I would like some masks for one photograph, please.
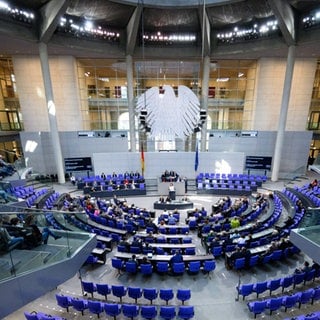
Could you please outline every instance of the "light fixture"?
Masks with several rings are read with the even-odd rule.
[[[227,77],[223,77],[221,78],[217,78],[217,82],[228,82],[229,80],[229,78]]]

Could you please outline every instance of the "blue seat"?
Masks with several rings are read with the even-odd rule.
[[[93,298],[93,293],[97,291],[96,285],[92,282],[81,281],[82,287],[84,292],[89,293],[90,293],[92,298]]]
[[[174,296],[173,289],[160,289],[159,292],[159,298],[162,300],[166,301],[166,305],[168,305],[168,302],[174,298]]]
[[[69,296],[59,295],[61,294],[56,294],[56,299],[57,303],[60,307],[65,308],[69,313],[69,307],[72,306],[72,302],[70,297]]]
[[[269,290],[269,294],[271,295],[273,291],[274,291],[281,287],[281,279],[279,278],[277,279],[269,280],[267,284],[267,289]]]
[[[259,255],[254,255],[250,257],[249,263],[249,267],[253,267],[257,265],[259,263],[259,259],[260,259]]]
[[[297,273],[293,275],[293,289],[295,289],[296,285],[303,283],[305,278],[306,273],[304,272],[300,272],[302,273]]]
[[[189,261],[188,268],[188,273],[192,275],[199,273],[200,269],[200,261],[191,261],[190,263]]]
[[[160,306],[160,310],[159,314],[162,319],[166,320],[170,320],[175,318],[176,316],[176,311],[174,306]]]
[[[185,271],[185,266],[184,262],[175,262],[177,263],[173,263],[172,267],[172,271],[174,275],[182,275]]]
[[[253,288],[253,292],[257,293],[256,294],[257,299],[258,298],[260,293],[261,293],[265,292],[268,288],[267,287],[268,282],[266,281],[262,282],[260,282],[254,283]]]
[[[215,258],[217,258],[221,256],[222,256],[223,251],[223,247],[221,246],[215,246],[217,247],[213,247],[211,250],[211,252]]]
[[[111,261],[112,263],[112,267],[118,270],[117,276],[118,275],[119,275],[122,273],[120,272],[124,270],[124,264],[123,260],[122,260],[118,258],[113,257]]]
[[[158,292],[156,288],[144,288],[143,291],[143,297],[151,302],[149,303],[152,304],[153,300],[157,299],[158,295]]]
[[[275,297],[277,298],[273,298],[266,300],[266,308],[269,309],[270,313],[271,316],[272,314],[272,312],[277,310],[281,308],[282,306],[282,302],[283,298],[281,297]]]
[[[139,315],[139,306],[135,305],[123,304],[122,307],[122,312],[124,316],[128,318],[133,319]]]
[[[142,296],[142,289],[138,287],[128,287],[127,289],[127,293],[129,297],[135,299],[135,303],[137,303],[137,299],[141,298]]]
[[[281,277],[280,284],[282,288],[282,292],[284,292],[284,289],[290,287],[292,284],[293,286],[293,275],[289,276],[286,277],[282,278]]]
[[[257,314],[261,314],[266,308],[266,301],[251,301],[253,302],[248,302],[247,306],[248,306],[250,313],[251,311],[254,315],[254,317],[255,319]]]
[[[169,263],[167,262],[157,262],[156,267],[157,272],[160,274],[167,274],[169,270]]]
[[[113,319],[117,319],[116,318],[121,312],[121,306],[120,304],[112,303],[105,303],[104,306],[104,310],[106,314],[107,315],[113,317]]]
[[[209,276],[210,279],[210,273],[215,270],[216,266],[216,262],[213,260],[205,260],[203,264],[203,272]]]
[[[104,304],[98,301],[88,300],[88,308],[91,313],[96,314],[99,319],[100,315],[104,310]]]
[[[304,285],[307,283],[305,282],[312,281],[316,278],[315,277],[316,271],[317,270],[313,269],[308,272],[306,272],[304,279]]]
[[[192,306],[179,306],[178,313],[178,317],[180,317],[182,319],[192,319],[194,316],[194,307]]]
[[[71,298],[72,306],[75,310],[80,311],[83,316],[86,309],[88,309],[88,301],[83,299],[73,298]]]
[[[148,276],[152,275],[153,269],[152,265],[150,264],[141,264],[140,267],[140,271],[142,275],[144,275]]]
[[[131,274],[136,274],[138,270],[138,267],[136,262],[132,261],[127,261],[125,265],[125,268],[126,272],[127,272]]]
[[[120,299],[120,302],[122,302],[122,297],[124,297],[127,293],[127,288],[125,286],[121,285],[113,285],[111,286],[112,294]]]
[[[155,306],[141,306],[140,310],[140,314],[143,319],[151,320],[156,318],[157,316],[157,310]]]
[[[293,307],[298,303],[299,299],[299,293],[294,294],[289,296],[284,296],[282,302],[282,304],[285,308],[285,312],[286,312],[288,308],[292,308]]]
[[[190,220],[188,223],[189,229],[191,230],[195,230],[197,228],[197,224],[196,220]]]
[[[248,297],[252,292],[253,294],[253,284],[251,283],[249,284],[241,284],[241,285],[236,287],[238,294],[238,298],[240,295],[243,297],[243,301],[247,295]]]
[[[186,248],[185,251],[185,255],[195,255],[196,253],[195,248]]]
[[[246,262],[245,258],[237,258],[234,262],[234,269],[236,270],[240,270],[244,268],[245,266],[245,262]]]
[[[312,297],[311,304],[313,304],[315,300],[318,301],[316,300],[320,300],[320,287],[316,287],[318,288],[314,288],[314,292]]]
[[[96,289],[97,293],[104,296],[107,301],[107,295],[111,293],[111,287],[107,284],[98,284],[97,282],[96,287]]]
[[[181,301],[184,306],[184,302],[191,299],[191,290],[189,289],[177,289],[177,291],[176,296],[177,300]]]
[[[302,304],[310,303],[312,301],[312,297],[314,293],[314,289],[312,288],[309,289],[298,293],[299,295],[299,300],[298,298],[299,306],[298,306],[300,309]]]

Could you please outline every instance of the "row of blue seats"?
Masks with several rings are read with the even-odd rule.
[[[294,294],[277,297],[274,297],[267,299],[256,301],[252,301],[247,304],[249,311],[253,313],[255,318],[257,314],[260,314],[266,311],[269,311],[270,316],[273,311],[277,311],[284,307],[285,313],[289,309],[294,308],[298,305],[299,310],[302,304],[306,304],[309,303],[313,304],[315,300],[320,300],[320,287],[315,288],[311,288],[304,291],[294,293]]]
[[[197,175],[197,179],[207,178],[214,179],[231,179],[250,180],[266,182],[267,180],[267,176],[263,175],[255,175],[251,174],[249,175],[245,174],[241,174],[233,173],[235,174],[229,173],[200,173]]]
[[[120,304],[114,303],[106,303],[97,301],[75,298],[67,296],[56,295],[57,303],[60,306],[67,309],[68,312],[70,307],[72,307],[83,315],[86,310],[95,315],[99,318],[101,313],[105,312],[107,316],[111,316],[114,319],[122,313],[125,317],[133,319],[140,315],[142,319],[146,319],[150,320],[154,319],[159,315],[162,319],[166,320],[170,320],[176,318],[176,314],[180,319],[192,319],[194,316],[194,306],[186,306],[184,305],[176,307],[172,306],[159,306],[159,313],[157,306],[151,305]]]
[[[287,288],[291,286],[294,288],[299,284],[303,283],[305,285],[309,281],[313,281],[320,276],[320,271],[313,269],[308,272],[304,272],[298,273],[281,278],[274,279],[268,280],[262,282],[242,284],[236,287],[237,292],[238,296],[242,296],[244,301],[245,298],[255,292],[257,299],[260,293],[261,294],[267,291],[269,291],[270,296],[274,290],[278,290],[276,289],[282,288],[282,293],[286,287]]]
[[[140,269],[143,274],[147,275],[151,275],[154,271],[160,274],[168,274],[171,272],[176,275],[182,275],[186,270],[190,273],[195,274],[202,270],[206,274],[210,274],[210,272],[214,271],[216,267],[216,264],[214,260],[205,260],[202,266],[200,261],[193,261],[189,262],[187,266],[184,262],[173,263],[172,268],[170,268],[169,262],[164,262],[160,261],[156,263],[155,270],[151,264],[145,264],[140,265]],[[112,267],[118,270],[119,274],[123,271],[133,273],[137,273],[139,269],[135,263],[131,263],[130,261],[126,262],[124,260],[117,258],[112,258]]]
[[[92,299],[94,297],[94,293],[104,296],[107,301],[108,294],[111,294],[116,297],[120,298],[120,302],[122,302],[122,298],[126,296],[135,300],[135,304],[142,297],[150,301],[151,304],[156,299],[159,297],[159,299],[165,301],[167,305],[169,301],[175,298],[180,301],[184,304],[184,302],[191,299],[191,289],[177,289],[175,293],[174,290],[170,288],[160,288],[159,290],[155,288],[143,288],[130,286],[126,287],[123,285],[115,285],[101,284],[88,281],[81,281],[82,288],[84,292],[91,294]]]

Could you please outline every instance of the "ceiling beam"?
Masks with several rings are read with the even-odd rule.
[[[138,5],[134,11],[127,25],[126,31],[127,35],[126,50],[126,54],[129,55],[133,55],[136,43],[139,25],[139,24],[141,17],[143,8],[142,5]]]
[[[209,19],[207,13],[205,9],[205,4],[202,5],[204,6],[199,6],[199,11],[198,9],[200,22],[201,30],[201,40],[202,48],[201,53],[202,51],[202,57],[207,56],[209,56],[211,51],[211,27]]]
[[[39,9],[39,22],[38,33],[40,42],[48,43],[56,29],[59,23],[61,17],[66,11],[69,5],[70,0],[51,0]]]
[[[290,46],[296,44],[296,29],[295,16],[294,12],[292,8],[288,3],[287,0],[268,0],[269,4],[275,15],[278,21],[278,24],[287,45]]]

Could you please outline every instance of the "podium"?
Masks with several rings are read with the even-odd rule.
[[[169,191],[169,197],[171,200],[172,201],[176,199],[176,192],[174,191]]]

